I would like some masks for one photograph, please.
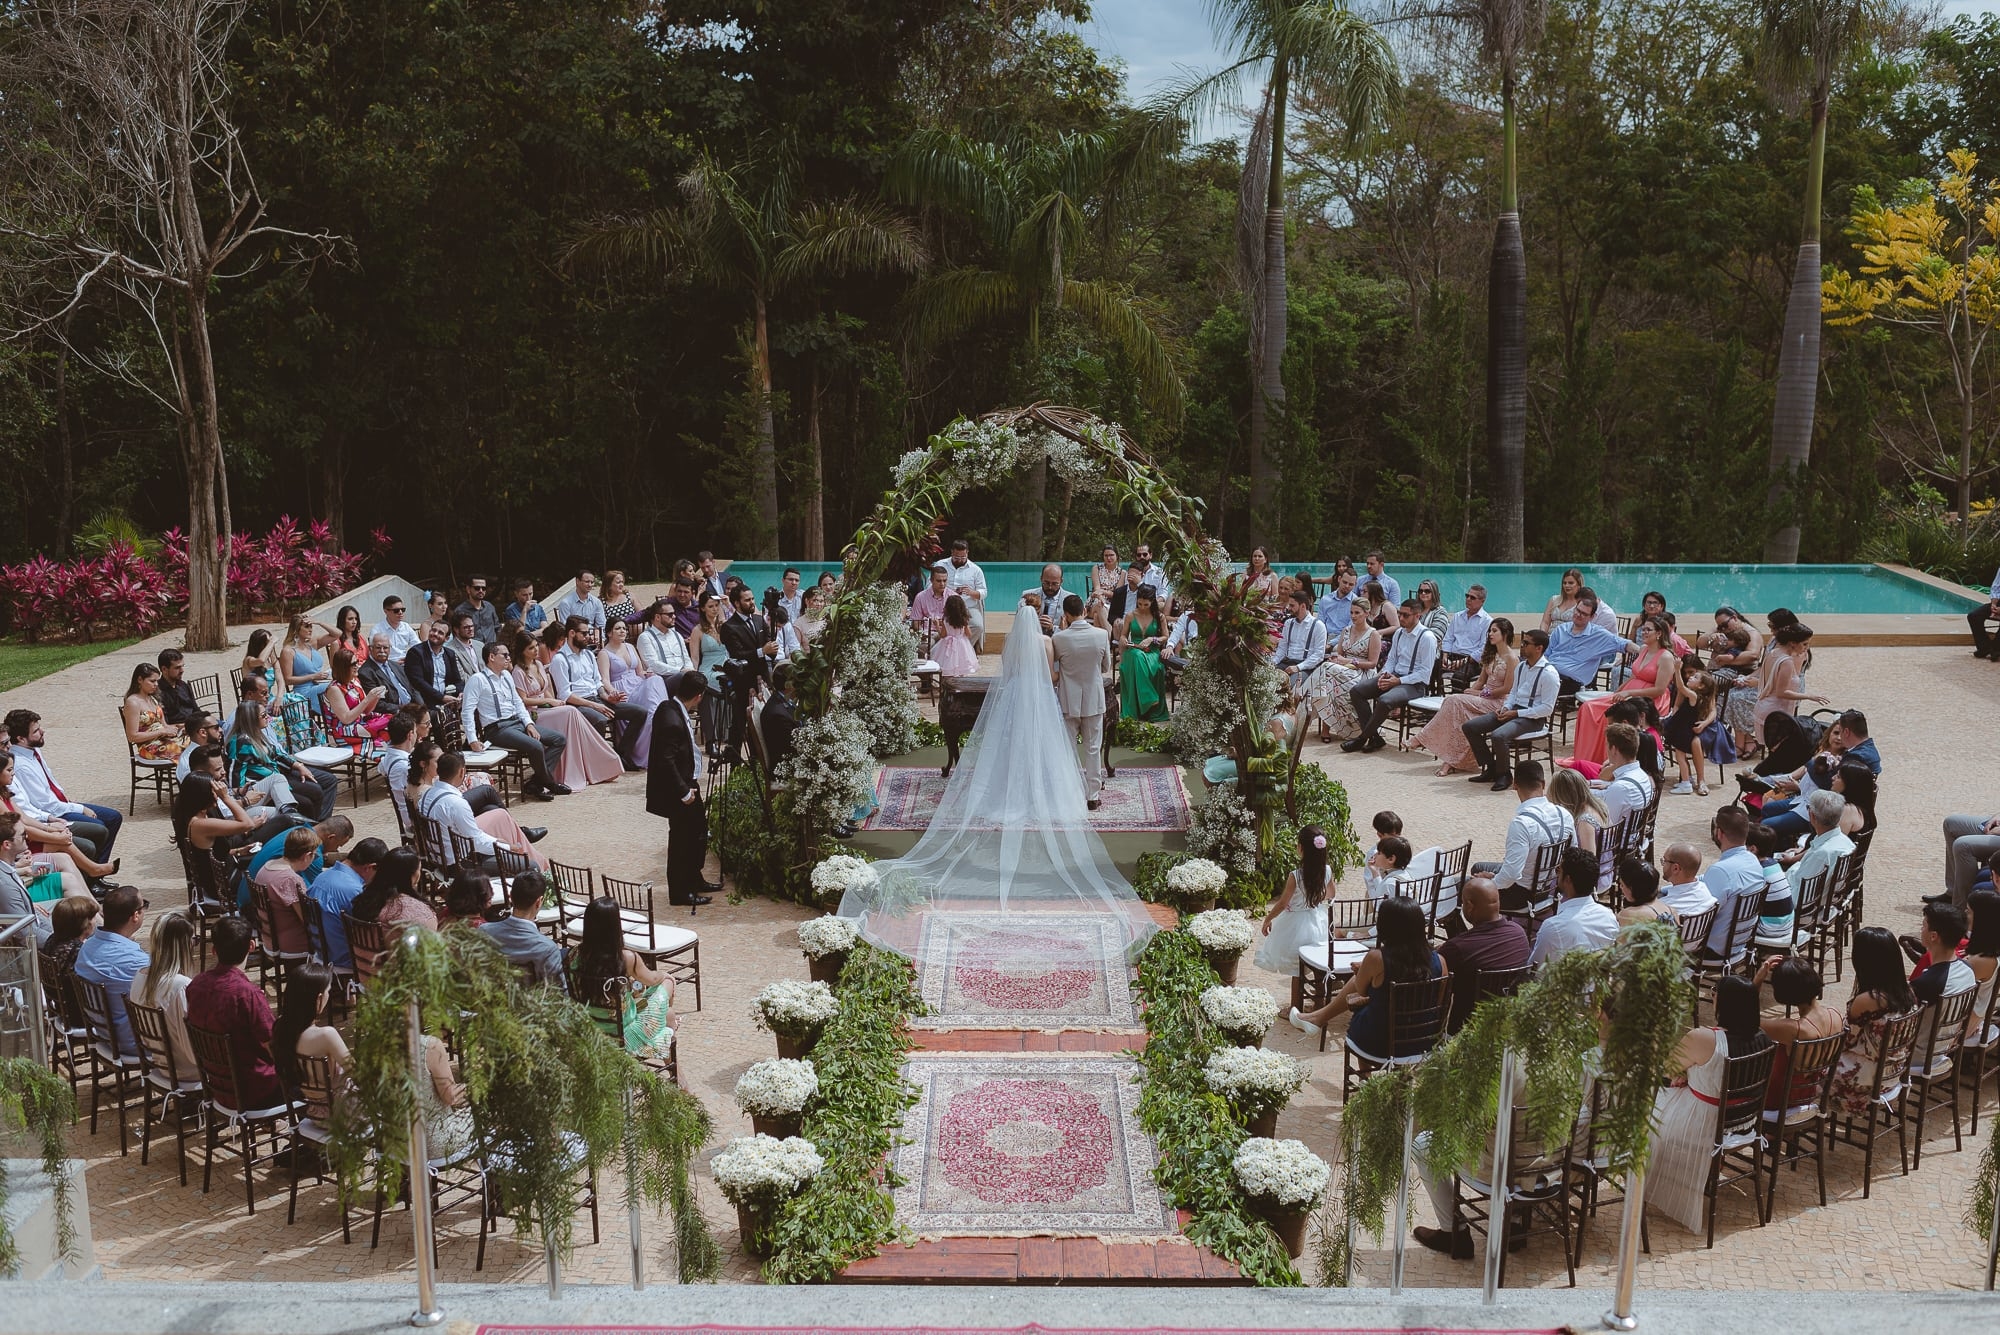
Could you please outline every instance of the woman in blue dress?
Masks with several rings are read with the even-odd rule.
[[[325,649],[326,645],[338,641],[339,635],[334,629],[303,615],[296,615],[291,620],[286,639],[279,653],[278,659],[284,690],[308,702],[311,712],[319,711],[321,698],[331,680],[330,667]]]
[[[1292,1008],[1290,1022],[1311,1034],[1345,1011],[1352,1013],[1347,1032],[1347,1044],[1363,1054],[1379,1058],[1415,1054],[1390,1052],[1392,1037],[1389,1031],[1386,983],[1421,982],[1443,976],[1449,971],[1441,956],[1430,947],[1424,910],[1414,899],[1398,895],[1383,899],[1377,907],[1376,946],[1367,953],[1346,985],[1328,1004],[1308,1014]]]

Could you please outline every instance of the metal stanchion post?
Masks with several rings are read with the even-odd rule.
[[[419,1308],[408,1320],[413,1327],[433,1327],[444,1321],[435,1294],[432,1206],[427,1169],[429,1156],[426,1130],[419,1109],[413,1104],[409,1126],[409,1174]],[[408,1054],[415,1081],[429,1080],[424,1054],[424,1039],[419,1008],[414,1000],[407,1007]],[[405,936],[404,945],[414,949],[414,928]]]
[[[561,1299],[563,1286],[561,1268],[556,1250],[551,1243],[544,1241],[544,1251],[549,1297],[553,1301]]]
[[[1403,1136],[1401,1169],[1395,1202],[1394,1221],[1395,1234],[1392,1256],[1391,1295],[1400,1295],[1403,1285],[1406,1255],[1410,1186],[1415,1134],[1413,1099],[1406,1102],[1405,1122]]]
[[[624,1092],[625,1122],[626,1188],[628,1207],[628,1226],[633,1290],[642,1293],[645,1289],[642,1232],[642,1219],[637,1161],[637,1149],[633,1126],[633,1091],[629,1083]]]
[[[1499,1081],[1499,1096],[1489,1183],[1491,1189],[1485,1243],[1483,1305],[1493,1305],[1496,1301],[1505,1242],[1507,1184],[1509,1180],[1516,1056],[1510,1048],[1503,1048]],[[1455,1218],[1449,1223],[1455,1231],[1458,1222]]]
[[[1633,1312],[1633,1295],[1641,1238],[1645,1177],[1644,1170],[1636,1168],[1628,1172],[1618,1252],[1618,1267],[1613,1310],[1604,1314],[1603,1323],[1606,1329],[1624,1332],[1634,1331],[1639,1323]]]
[[[2000,1270],[2000,1199],[1996,1199],[1990,1231],[1987,1269],[1984,1282],[1984,1291],[1994,1292],[1996,1283],[1996,1270]]]

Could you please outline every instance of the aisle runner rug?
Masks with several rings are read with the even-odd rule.
[[[1189,828],[1191,807],[1180,770],[1172,765],[1125,768],[1107,780],[1098,811],[1083,811],[1091,828],[1101,834],[1116,832],[1184,832]],[[869,830],[921,830],[926,829],[949,783],[935,767],[884,766],[878,776],[875,794],[879,808],[862,826]]]
[[[1177,1233],[1176,1214],[1153,1181],[1157,1151],[1137,1121],[1139,1067],[1129,1055],[1048,1053],[988,1054],[912,1053],[902,1070],[920,1093],[906,1116],[894,1163],[905,1184],[894,1191],[896,1224],[918,1236],[1082,1235],[1163,1237]]]
[[[912,1027],[927,1029],[1071,1029],[1140,1028],[1122,950],[1126,920],[1108,914],[1012,913],[931,913],[924,918],[917,952],[920,992],[931,1013],[914,1021]]]

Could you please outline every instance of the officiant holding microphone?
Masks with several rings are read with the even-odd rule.
[[[1062,601],[1063,627],[1052,636],[1053,675],[1067,735],[1073,743],[1080,737],[1085,759],[1081,766],[1088,809],[1098,810],[1104,785],[1103,734],[1105,707],[1105,681],[1112,670],[1109,632],[1087,620],[1083,600],[1076,594],[1068,594]]]

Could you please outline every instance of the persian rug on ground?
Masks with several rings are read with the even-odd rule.
[[[917,951],[919,990],[931,1013],[913,1022],[915,1028],[1058,1029],[1139,1028],[1122,947],[1125,920],[1109,914],[1069,913],[953,913],[926,914]]]
[[[1182,775],[1176,766],[1125,767],[1106,782],[1099,810],[1084,813],[1091,827],[1100,834],[1115,832],[1183,832],[1189,828],[1191,808]],[[921,830],[927,827],[948,784],[935,767],[884,766],[877,777],[876,798],[880,808],[864,823],[865,830]]]
[[[898,1226],[920,1236],[1074,1235],[1163,1237],[1176,1233],[1176,1214],[1153,1180],[1157,1150],[1137,1122],[1138,1064],[1121,1054],[1016,1053],[1012,1054],[913,1053],[903,1071],[919,1092],[917,1102],[906,1112],[903,1143],[893,1157],[904,1184],[893,1193]]]

